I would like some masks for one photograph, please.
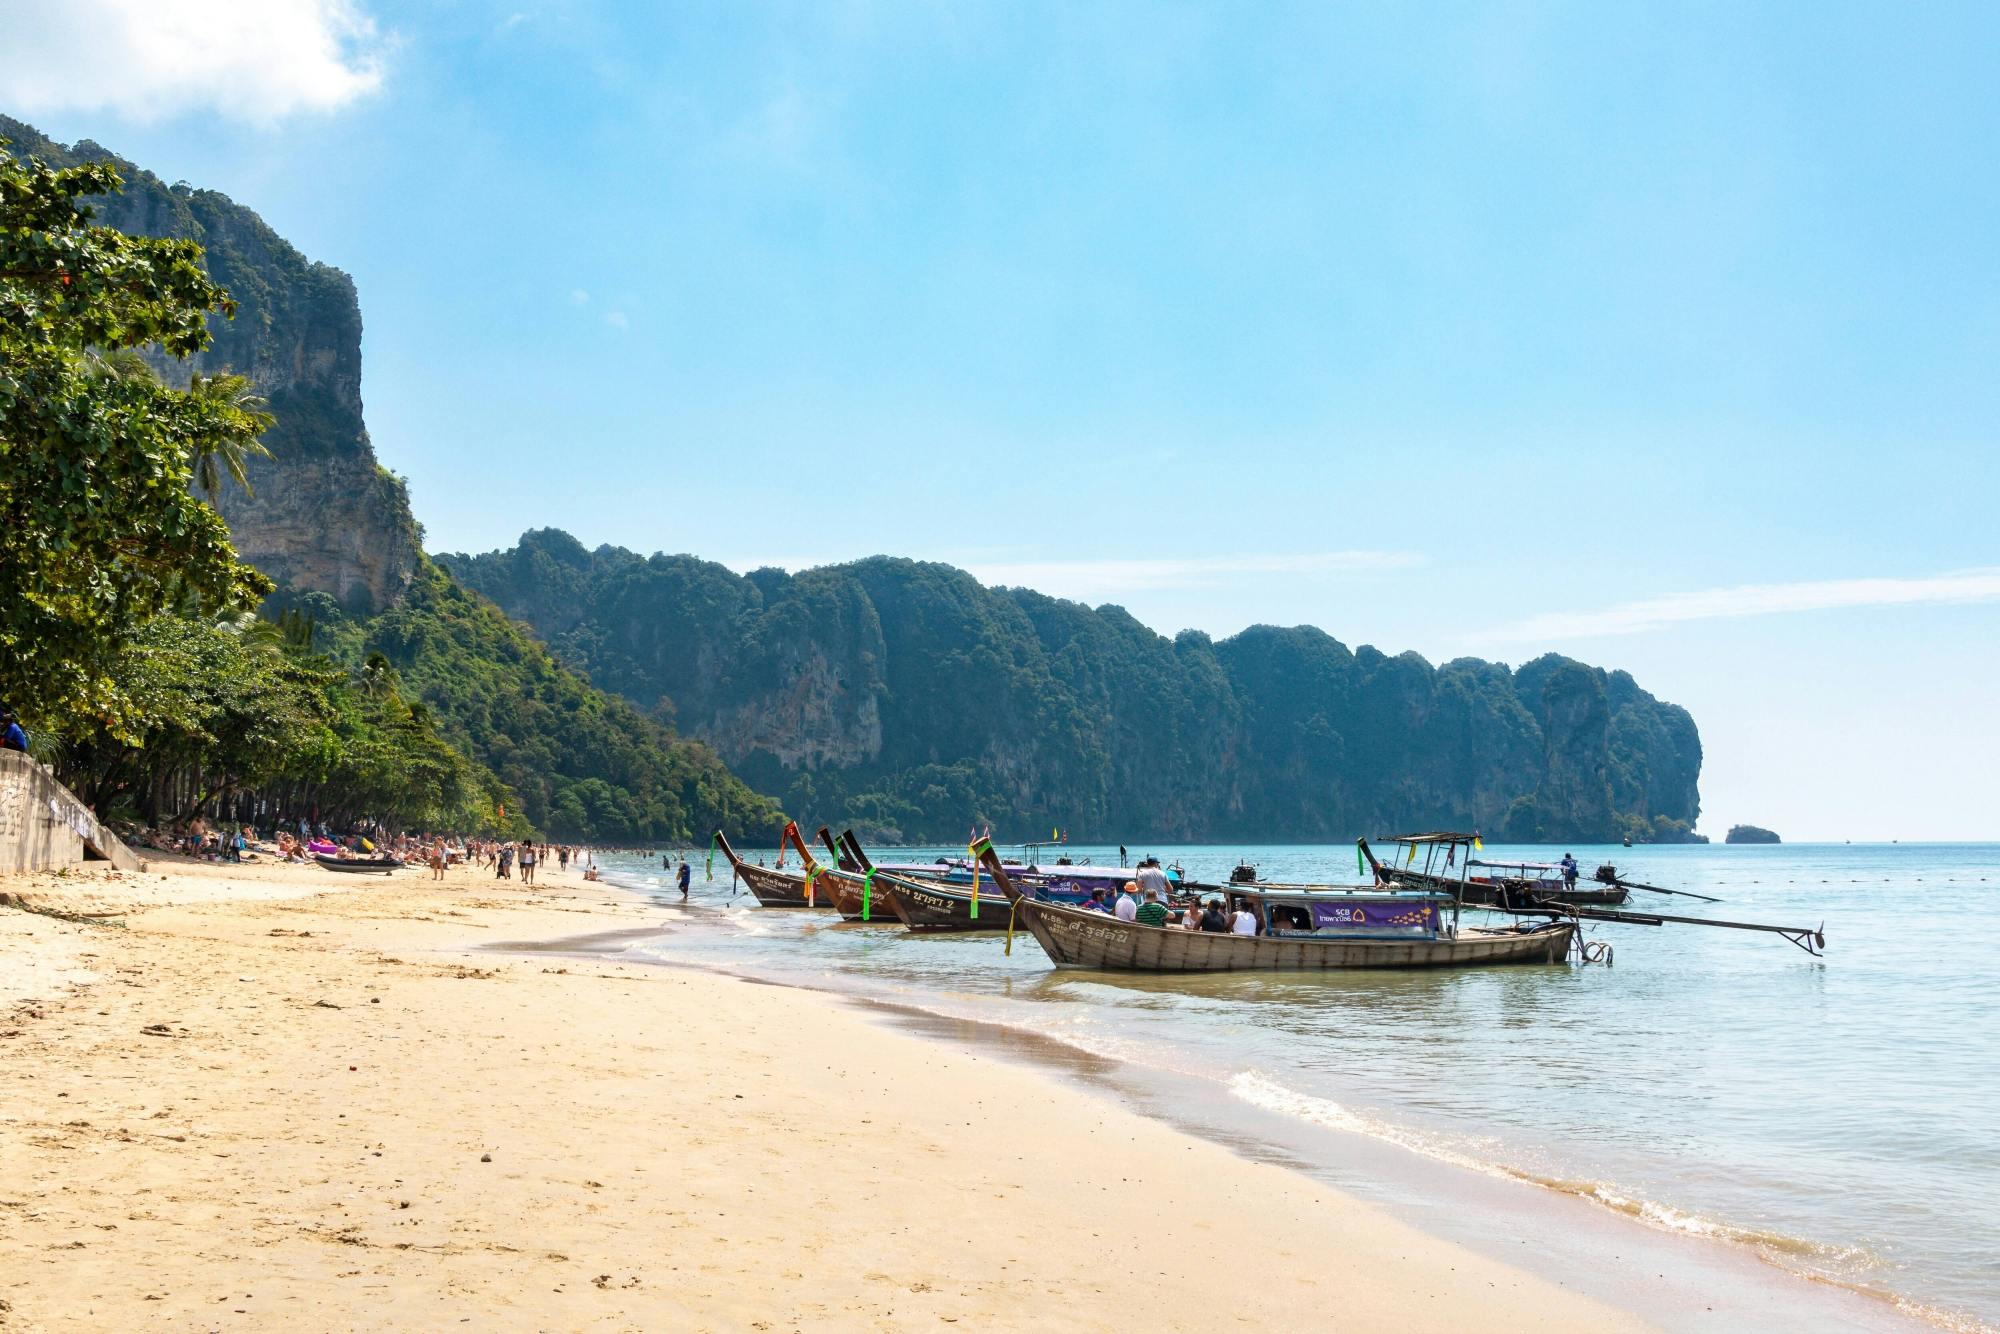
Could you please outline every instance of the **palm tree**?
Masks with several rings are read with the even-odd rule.
[[[247,377],[232,373],[209,375],[193,374],[188,391],[190,398],[203,407],[238,419],[235,431],[202,433],[194,463],[196,484],[214,504],[225,472],[248,495],[251,491],[245,468],[250,458],[271,458],[269,450],[257,438],[276,420],[267,410],[267,400],[255,393]]]

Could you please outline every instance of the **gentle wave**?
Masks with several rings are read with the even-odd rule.
[[[1880,1286],[1844,1276],[1878,1267],[1882,1259],[1864,1248],[1838,1245],[1732,1225],[1678,1209],[1662,1202],[1629,1197],[1605,1183],[1546,1176],[1483,1157],[1448,1139],[1360,1113],[1336,1101],[1296,1091],[1256,1071],[1245,1071],[1227,1081],[1232,1094],[1251,1105],[1337,1131],[1367,1136],[1457,1167],[1574,1196],[1665,1231],[1743,1246],[1774,1264],[1812,1280],[1828,1283],[1892,1304],[1903,1313],[1956,1334],[2000,1334],[1994,1327],[1979,1320],[1907,1299]]]

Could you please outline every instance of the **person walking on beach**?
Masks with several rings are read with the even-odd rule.
[[[510,842],[501,847],[497,868],[496,878],[512,879],[512,867],[516,851],[514,843]]]
[[[683,860],[679,867],[677,875],[678,886],[682,900],[685,901],[689,899],[691,880],[691,866]]]
[[[536,846],[532,841],[528,841],[523,844],[520,856],[521,878],[524,884],[532,883],[537,860]]]

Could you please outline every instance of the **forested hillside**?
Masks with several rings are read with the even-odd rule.
[[[1219,643],[1196,631],[1165,639],[1114,606],[1092,608],[1021,589],[989,589],[950,566],[881,557],[796,574],[764,569],[745,576],[688,556],[642,556],[539,530],[506,552],[439,557],[461,580],[525,621],[593,681],[712,743],[753,786],[781,794],[790,812],[862,820],[886,838],[958,838],[975,819],[1024,836],[1059,825],[1079,839],[1337,840],[1422,826],[1468,826],[1502,839],[1674,839],[1687,833],[1698,813],[1699,736],[1686,710],[1656,700],[1627,676],[1551,655],[1518,668],[1464,658],[1434,667],[1419,656],[1349,648],[1318,629],[1254,627]]]

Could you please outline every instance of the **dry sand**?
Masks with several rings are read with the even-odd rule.
[[[58,908],[128,910],[122,929],[0,910],[0,1330],[445,1329],[626,1330],[1292,1328],[1419,1331],[1640,1328],[1635,1318],[1444,1240],[1282,1168],[1252,1163],[1033,1071],[884,1028],[825,996],[679,970],[471,951],[481,942],[550,939],[652,924],[660,915],[637,901],[560,874],[532,890],[473,871],[366,878],[266,864],[227,868],[155,862],[152,873],[0,879],[0,888]]]

